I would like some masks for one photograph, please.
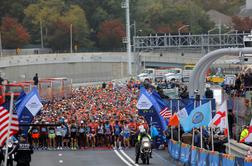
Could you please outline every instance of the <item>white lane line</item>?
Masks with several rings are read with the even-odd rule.
[[[157,153],[156,152],[152,152],[153,154],[159,158],[165,163],[169,163],[170,162],[163,157]]]
[[[121,149],[120,151],[132,164],[136,166],[140,166],[137,164],[135,164],[134,159],[133,161],[131,157],[130,157]]]
[[[126,160],[124,159],[120,153],[116,150],[113,151],[116,153],[116,154],[126,165],[131,166],[133,165],[131,164]]]

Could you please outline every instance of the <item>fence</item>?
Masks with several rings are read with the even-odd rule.
[[[186,144],[172,140],[168,140],[168,152],[172,158],[179,161],[185,165],[198,166],[220,166],[218,165],[224,166],[228,165],[229,166],[237,166],[235,165],[242,166],[251,166],[252,162],[251,158],[245,158],[234,156],[235,155],[225,154],[219,153],[215,151],[209,151],[205,149],[201,149],[197,147]]]

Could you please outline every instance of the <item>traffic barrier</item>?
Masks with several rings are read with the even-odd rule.
[[[198,166],[217,166],[221,165],[236,166],[234,165],[241,166],[252,166],[252,158],[242,157],[232,155],[228,154],[220,154],[219,152],[204,150],[206,149],[201,149],[197,147],[182,143],[172,140],[168,140],[168,152],[173,159],[178,160],[185,165]]]
[[[208,162],[209,160],[209,166],[219,166],[220,164],[219,163],[220,159],[219,154],[218,152],[210,151],[209,153],[209,157]]]
[[[190,162],[191,166],[197,166],[198,158],[198,148],[197,148],[194,146],[192,146],[191,151],[191,155]]]
[[[186,144],[182,143],[181,143],[180,158],[179,160],[183,163],[186,164],[188,164],[190,160],[190,146]]]
[[[199,150],[199,160],[197,164],[199,166],[207,166],[208,157],[208,153],[207,150],[203,149],[199,149],[198,152]]]
[[[226,154],[222,154],[222,165],[235,166],[235,157],[232,155]]]

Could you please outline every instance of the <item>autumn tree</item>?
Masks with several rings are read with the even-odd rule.
[[[24,27],[19,23],[18,23],[16,19],[9,17],[4,17],[2,20],[1,26],[2,40],[2,44],[4,48],[16,48],[21,47],[29,42],[30,36]]]
[[[252,19],[248,17],[240,18],[242,17],[235,16],[231,18],[233,19],[232,20],[234,25],[234,29],[239,30],[237,31],[241,31],[250,32],[252,28]]]
[[[25,10],[27,24],[32,24],[34,28],[39,29],[41,22],[42,24],[46,46],[53,48],[55,50],[69,50],[69,42],[70,44],[69,33],[70,25],[72,25],[74,29],[73,34],[73,40],[76,42],[72,44],[78,43],[79,47],[86,48],[92,47],[92,43],[89,38],[90,29],[86,18],[85,11],[77,5],[73,5],[64,0],[49,0],[51,1],[43,0],[38,0],[37,3],[32,4],[28,6]],[[66,32],[65,28],[66,26],[68,30]],[[60,27],[60,25],[64,25],[64,27]]]
[[[97,35],[98,37],[99,42],[99,46],[103,48],[120,48],[123,46],[122,39],[126,34],[125,35],[125,30],[123,25],[121,21],[119,20],[108,20],[110,21],[105,21],[101,24],[100,29],[100,30]]]

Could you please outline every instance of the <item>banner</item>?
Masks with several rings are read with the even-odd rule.
[[[184,164],[189,164],[190,156],[190,145],[188,145],[183,143],[181,144],[180,155],[180,159],[179,160]]]
[[[223,154],[222,157],[222,165],[224,166],[228,165],[226,166],[235,166],[235,160],[234,156],[232,156],[227,154]]]
[[[200,149],[199,152],[199,160],[197,164],[199,166],[207,166],[207,160],[208,154],[206,150],[202,149]]]
[[[210,152],[209,155],[209,161],[208,159],[209,163],[209,166],[219,166],[220,164],[219,159],[220,161],[219,153],[217,152]]]
[[[191,164],[190,162],[191,166],[197,166],[198,158],[198,149],[196,147],[192,147],[191,150]]]

